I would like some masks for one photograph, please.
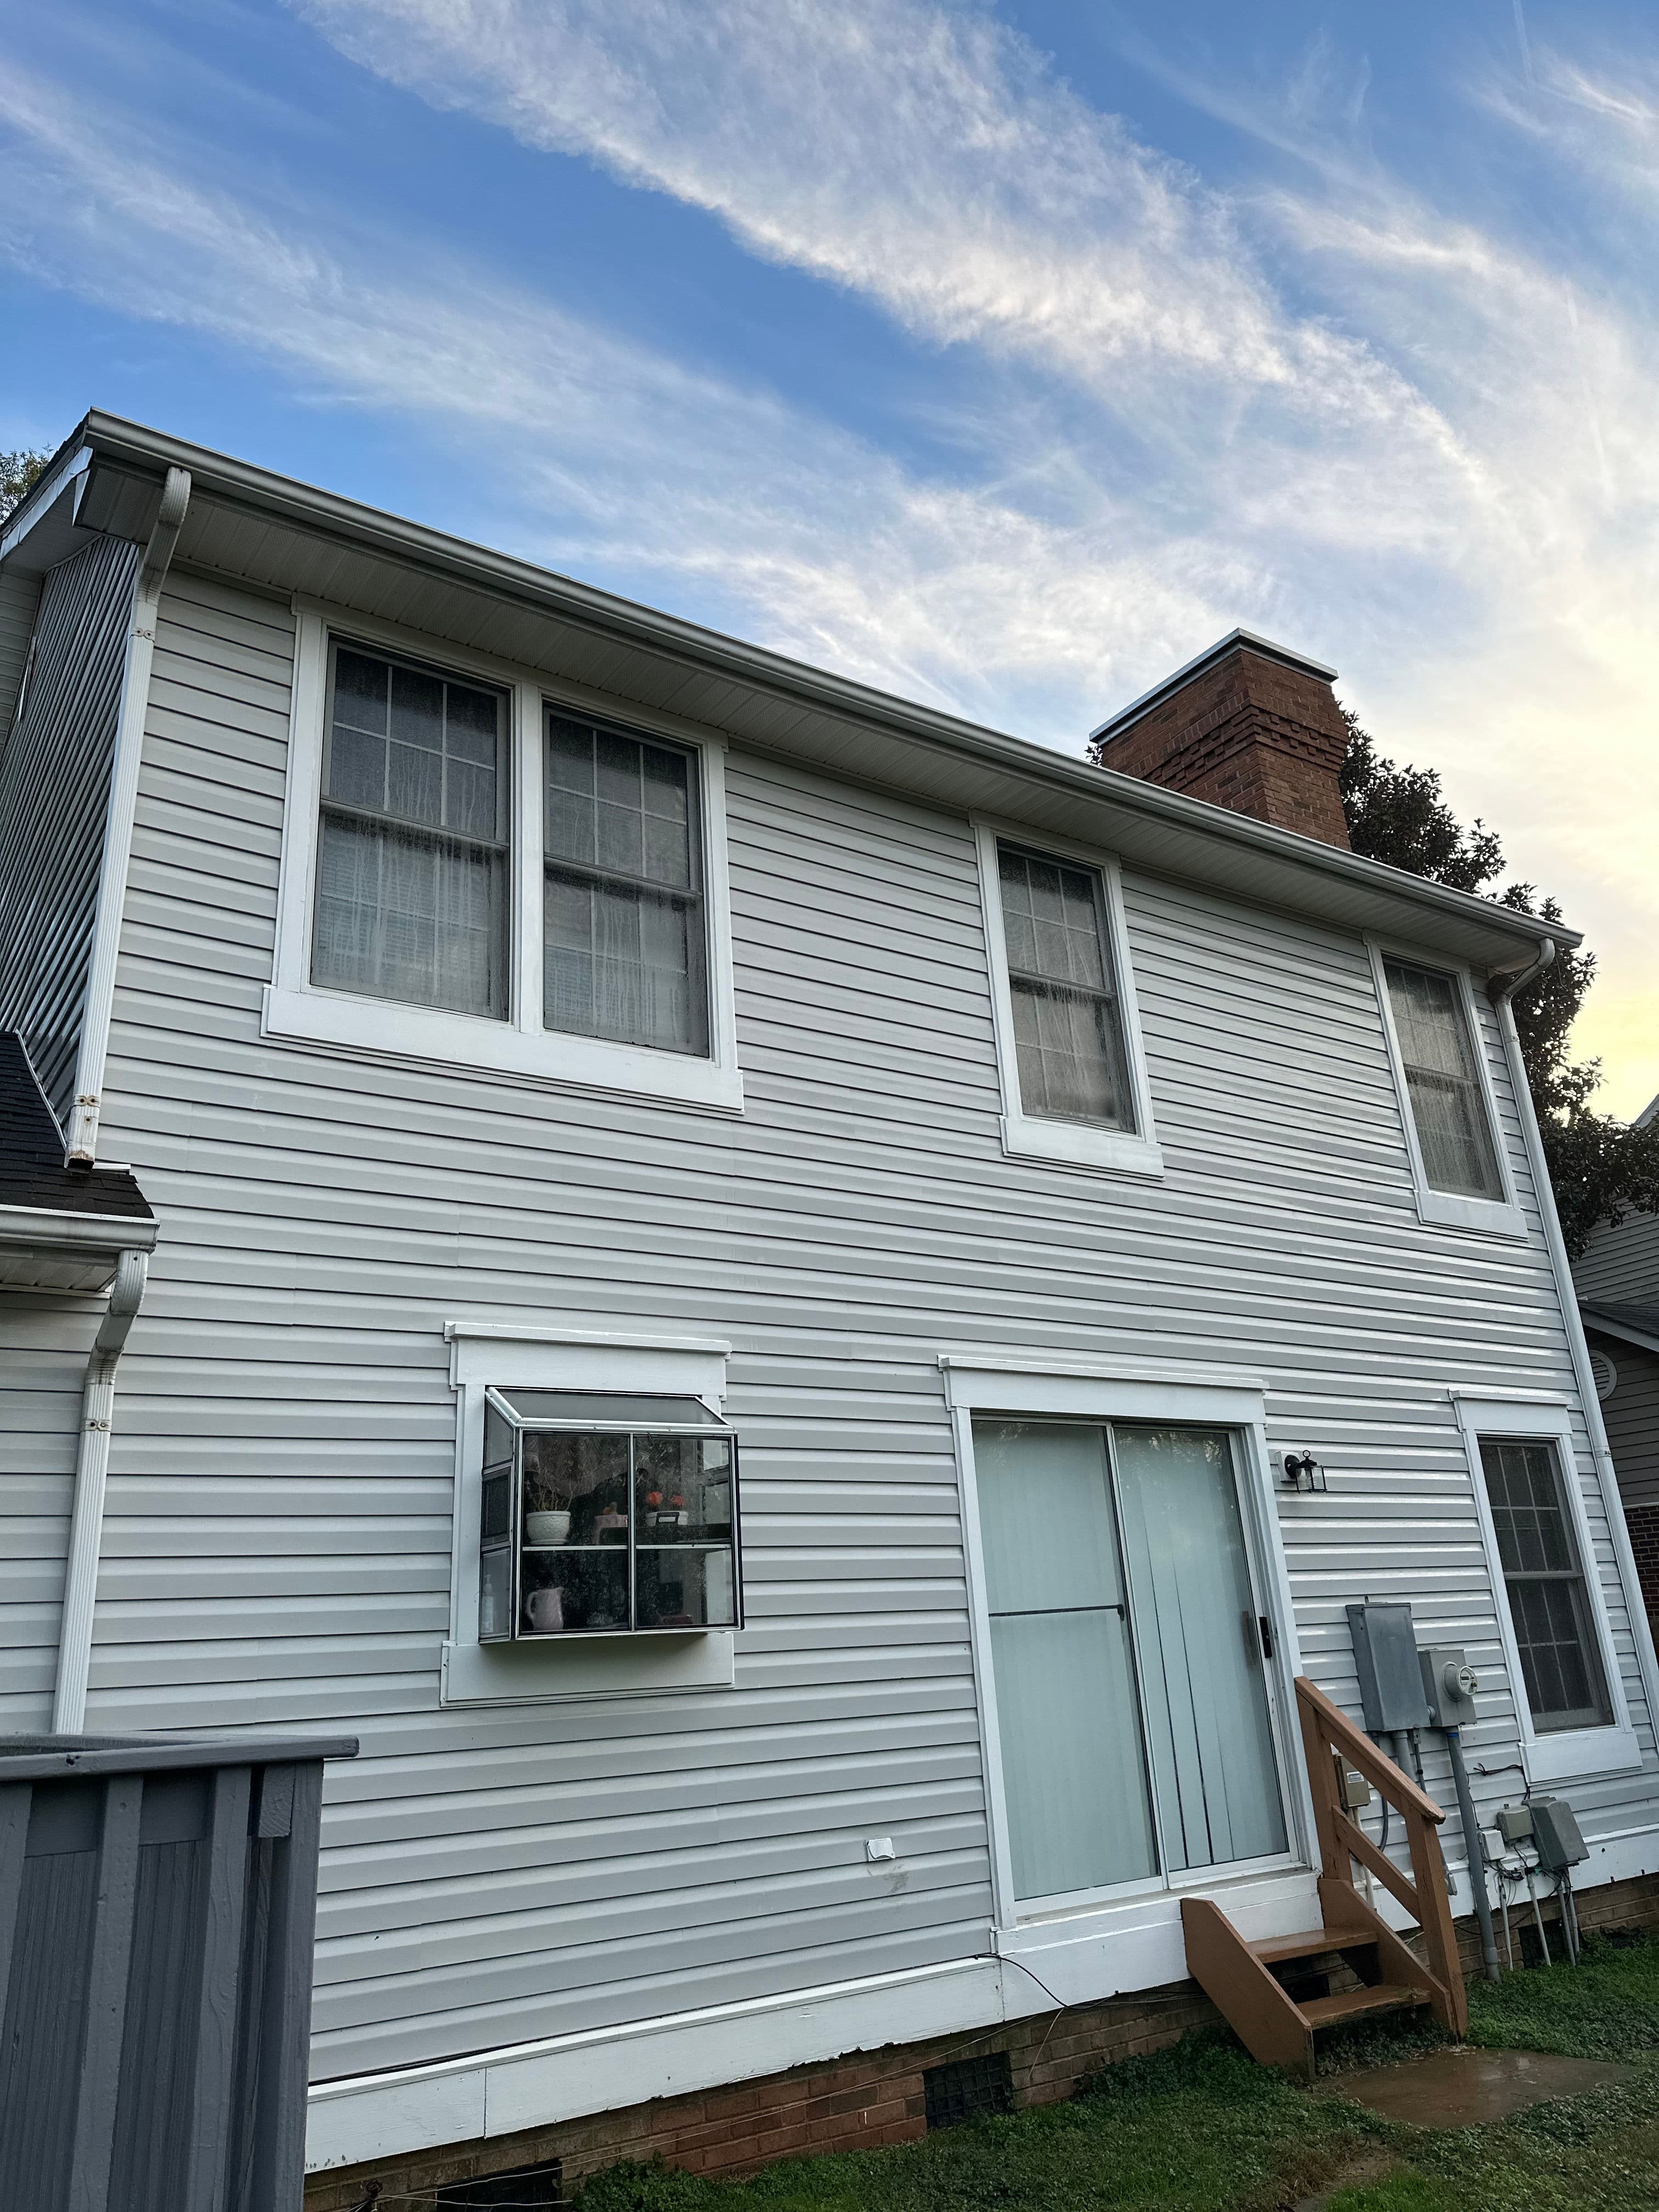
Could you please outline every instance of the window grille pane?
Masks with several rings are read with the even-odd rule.
[[[500,696],[342,646],[335,649],[331,724],[321,811],[312,981],[380,998],[501,1018],[506,1012],[507,962],[503,716]]]
[[[544,1023],[549,1029],[663,1049],[703,1054],[708,1048],[702,905],[699,891],[691,757],[684,751],[550,715],[548,719],[545,845],[548,860],[544,906]]]
[[[1612,1717],[1583,1571],[1568,1515],[1556,1447],[1547,1440],[1485,1438],[1481,1442],[1481,1461],[1528,1705],[1539,1730],[1607,1724]]]
[[[313,982],[381,998],[467,1012],[501,1016],[506,1004],[505,854],[325,811],[321,827],[313,967]]]
[[[1024,1112],[1040,1118],[1078,1120],[1126,1130],[1133,1127],[1121,1032],[1098,880],[1091,872],[1006,848],[999,848],[1000,879],[1020,1099]]]
[[[1432,1188],[1455,1194],[1495,1199],[1502,1197],[1502,1186],[1484,1095],[1457,985],[1451,976],[1388,960],[1385,972],[1425,1178]]]

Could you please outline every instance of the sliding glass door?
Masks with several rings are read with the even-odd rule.
[[[1021,1901],[1049,1899],[1282,1853],[1287,1838],[1259,1628],[1230,1436],[1217,1430],[985,1419],[974,1425],[975,1457],[998,1732],[1015,1893]]]

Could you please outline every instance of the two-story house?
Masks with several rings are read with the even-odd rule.
[[[1593,1369],[1650,1621],[1659,1616],[1659,1214],[1637,1213],[1598,1228],[1573,1269]],[[1648,1128],[1659,1115],[1659,1097],[1638,1115],[1635,1127]]]
[[[546,2190],[635,2145],[727,2171],[787,2148],[917,2133],[921,2070],[971,2063],[1036,2096],[1194,2017],[1179,1906],[1202,1893],[1261,1938],[1308,1926],[1315,1860],[1293,1684],[1301,1674],[1358,1713],[1349,1601],[1408,1599],[1423,1642],[1465,1647],[1480,1684],[1467,1747],[1483,1814],[1537,1784],[1570,1799],[1591,1849],[1578,1888],[1622,1912],[1659,1858],[1655,1659],[1506,1001],[1543,955],[1544,923],[1354,857],[1342,832],[1330,671],[1238,634],[1104,727],[1106,769],[891,696],[125,422],[90,415],[0,534],[0,1079],[15,1147],[0,1168],[0,1709],[9,1729],[349,1729],[362,1753],[330,1775],[322,1841],[310,2140],[320,2205],[489,2171]],[[1456,1911],[1469,1911],[1467,1840],[1446,1827]],[[1446,1792],[1442,1740],[1423,1736],[1430,1790]]]

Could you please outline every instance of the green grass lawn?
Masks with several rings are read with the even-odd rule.
[[[1659,2212],[1659,1941],[1622,1950],[1592,1942],[1578,1969],[1559,1966],[1471,1989],[1472,2043],[1636,2062],[1636,2078],[1480,2128],[1429,2132],[1392,2124],[1331,2094],[1315,2097],[1249,2059],[1228,2037],[1193,2036],[1169,2052],[1106,2069],[1071,2102],[953,2129],[900,2148],[781,2162],[745,2183],[714,2184],[660,2166],[618,2165],[588,2182],[577,2200],[580,2212],[1069,2212],[1085,2206],[1121,2212],[1277,2212],[1360,2166],[1396,2165],[1379,2179],[1338,2191],[1330,2212]],[[1376,2027],[1324,2048],[1326,2070],[1413,2055],[1435,2041],[1435,2030]]]

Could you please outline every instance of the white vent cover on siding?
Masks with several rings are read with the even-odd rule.
[[[1589,1354],[1590,1368],[1595,1381],[1598,1399],[1604,1401],[1611,1396],[1617,1384],[1617,1369],[1612,1358],[1603,1351],[1592,1350]]]

